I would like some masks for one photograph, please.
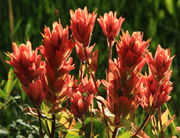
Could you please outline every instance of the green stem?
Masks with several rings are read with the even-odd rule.
[[[158,111],[158,115],[160,122],[161,135],[162,138],[164,138],[164,134],[162,125],[161,112],[161,108],[159,106]]]
[[[172,116],[171,112],[170,112],[168,107],[167,104],[167,103],[164,104],[165,106],[168,111],[169,117],[172,118]],[[178,133],[176,129],[176,124],[175,126],[174,119],[172,123],[172,124],[176,133]]]
[[[55,122],[56,118],[54,113],[52,116],[52,128],[50,138],[54,138],[56,126],[55,128]]]
[[[135,137],[137,134],[138,136],[138,134],[147,124],[151,116],[152,115],[147,115],[144,121],[140,127],[132,137]]]
[[[112,138],[116,138],[117,133],[118,129],[118,127],[115,127],[114,131],[113,132]]]
[[[93,105],[91,103],[90,109],[91,107],[90,115],[91,123],[90,121],[91,128],[90,137],[93,138],[94,136],[93,130],[93,126],[92,113]]]
[[[39,134],[40,138],[43,137],[42,127],[41,118],[41,114],[39,109],[37,109],[38,113],[39,125]]]
[[[82,126],[82,130],[86,138],[88,138],[85,127],[84,122],[83,116],[82,118],[81,116]]]
[[[112,41],[111,41],[107,39],[108,49],[108,65],[107,74],[110,70],[109,65],[109,60],[112,59],[112,48],[113,44],[112,46]]]

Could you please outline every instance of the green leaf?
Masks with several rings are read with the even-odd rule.
[[[157,20],[152,17],[151,17],[149,22],[148,31],[150,36],[154,37],[156,35],[157,29]]]
[[[133,134],[129,131],[126,132],[121,135],[117,137],[119,138],[130,138],[132,135]]]
[[[165,4],[167,11],[168,9],[169,14],[173,15],[174,13],[174,5],[173,0],[165,0]]]
[[[49,112],[49,107],[43,102],[41,105],[42,112],[44,112],[45,116],[50,117],[51,119],[51,114],[47,113]],[[48,128],[49,128],[51,132],[52,125],[51,121],[48,120],[43,120],[43,123],[46,124],[46,122],[44,121],[47,121]]]
[[[17,77],[15,80],[15,76],[12,68],[11,68],[8,73],[8,79],[5,85],[4,92],[5,90],[6,98],[9,97],[9,96],[12,91],[12,90],[17,82]]]
[[[17,23],[16,24],[12,33],[13,35],[16,34],[17,31],[20,30],[21,24],[23,20],[22,19],[18,19]]]
[[[92,118],[93,130],[94,136],[99,135],[97,137],[99,138],[106,137],[106,132],[105,125],[100,122],[100,121],[95,118]],[[87,131],[88,136],[90,136],[91,130],[91,119],[89,116],[84,122],[86,131]]]
[[[0,98],[4,99],[6,96],[5,92],[1,89],[0,90]]]
[[[66,136],[66,138],[84,138],[84,136],[73,135],[73,134],[68,133]]]

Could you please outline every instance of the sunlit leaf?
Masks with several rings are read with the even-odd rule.
[[[106,137],[106,130],[104,124],[100,122],[100,121],[95,118],[92,118],[93,131],[94,135],[95,135],[99,134],[98,138]],[[89,117],[84,121],[86,132],[87,130],[88,136],[90,136],[91,130],[91,118]]]
[[[41,105],[42,112],[46,115],[44,116],[46,116],[50,118],[51,118],[51,115],[49,113],[49,107],[43,102]],[[50,130],[51,131],[52,124],[51,121],[47,120],[43,120],[44,125],[45,124],[47,124],[47,126]],[[46,122],[47,122],[48,123],[46,123]]]
[[[161,115],[162,125],[166,123],[168,120],[168,110],[166,108],[166,111]]]
[[[173,15],[174,13],[174,5],[173,0],[165,0],[165,4],[167,11],[168,9],[169,14]]]
[[[5,92],[1,89],[0,90],[0,98],[4,99],[6,96]]]
[[[6,95],[6,97],[8,97],[12,91],[12,90],[17,82],[17,77],[16,79],[13,71],[13,69],[10,69],[8,73],[8,79],[5,85],[5,90],[4,88]]]
[[[129,131],[126,132],[121,135],[117,137],[119,138],[130,138],[132,135],[133,134]]]

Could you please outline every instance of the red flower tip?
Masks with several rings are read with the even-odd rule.
[[[62,23],[54,22],[53,24],[53,28],[52,33],[48,27],[46,27],[45,26],[44,31],[43,38],[44,36],[43,42],[43,46],[41,46],[41,52],[45,58],[48,63],[48,65],[52,67],[53,68],[59,68],[64,61],[69,57],[72,50],[74,46],[74,44],[71,39],[70,41],[69,38],[69,33],[68,26],[64,29],[61,24]]]
[[[84,48],[82,43],[76,42],[76,52],[78,56],[81,61],[85,61],[88,57],[89,58],[92,52],[94,47],[95,47],[95,44],[91,46],[88,46]]]
[[[104,34],[108,39],[110,41],[114,41],[114,38],[117,37],[118,33],[119,34],[123,21],[124,23],[125,18],[120,17],[118,20],[116,17],[116,11],[113,15],[113,13],[111,10],[109,13],[105,13],[103,18],[101,15],[100,18],[97,19],[101,27]]]
[[[24,86],[28,86],[33,80],[37,80],[38,79],[42,76],[44,75],[45,71],[45,62],[41,61],[41,56],[36,53],[38,53],[38,49],[37,47],[35,51],[33,50],[32,49],[31,42],[29,41],[28,40],[26,44],[22,44],[18,47],[15,42],[12,45],[13,51],[14,52],[9,54],[10,59],[11,60],[6,62],[8,63],[14,67],[14,70],[17,76],[21,82]]]
[[[128,30],[125,34],[123,31],[121,38],[121,39],[117,44],[117,50],[119,59],[121,60],[122,66],[124,66],[124,68],[128,69],[136,67],[138,64],[142,65],[144,64],[140,64],[144,59],[144,55],[149,42],[151,40],[143,41],[143,34],[140,32],[133,32],[132,36],[129,35]],[[143,66],[139,67],[141,69],[142,67]]]
[[[70,19],[71,24],[70,28],[72,31],[72,33],[74,37],[78,42],[82,43],[85,47],[89,45],[90,39],[93,29],[96,18],[96,14],[94,11],[92,14],[88,13],[87,9],[85,6],[84,10],[83,10],[79,8],[74,12],[73,10],[70,10],[71,21]]]
[[[149,51],[146,55],[147,62],[149,66],[151,73],[155,75],[157,78],[157,79],[161,80],[166,74],[170,69],[171,64],[174,57],[175,56],[170,57],[170,49],[162,49],[160,45],[158,45],[155,55],[154,60],[151,53]]]
[[[80,118],[80,116],[81,118],[83,114],[87,112],[88,108],[91,103],[93,98],[93,94],[91,94],[86,97],[83,96],[81,92],[77,91],[73,91],[75,92],[72,92],[70,99],[71,104],[70,111],[76,116]]]
[[[29,87],[27,88],[23,86],[24,89],[27,94],[30,98],[33,104],[38,106],[38,104],[39,106],[45,97],[46,95],[46,88],[43,86],[45,86],[42,81],[43,80],[35,80],[37,81],[33,81],[32,83],[29,83]]]

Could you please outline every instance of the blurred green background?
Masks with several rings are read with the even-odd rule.
[[[131,34],[134,31],[140,31],[144,32],[144,39],[152,38],[149,48],[154,54],[157,44],[161,44],[163,48],[171,48],[171,55],[176,55],[173,62],[173,73],[172,78],[174,90],[171,94],[172,98],[168,103],[171,113],[176,115],[176,124],[179,125],[180,117],[180,84],[179,86],[180,78],[180,56],[178,55],[180,51],[180,0],[114,0],[110,1],[104,0],[0,0],[0,93],[6,92],[10,95],[6,96],[0,95],[0,136],[6,136],[11,131],[13,135],[26,135],[30,132],[35,134],[37,130],[36,125],[36,121],[23,114],[23,107],[28,107],[23,103],[29,103],[29,102],[24,93],[21,93],[22,90],[16,78],[12,75],[12,71],[9,72],[10,66],[5,61],[7,57],[4,52],[12,51],[11,46],[12,41],[19,43],[25,43],[29,39],[32,43],[34,48],[42,43],[42,37],[40,32],[43,32],[44,25],[51,27],[53,22],[60,19],[63,25],[70,24],[69,19],[70,18],[69,11],[71,9],[84,8],[85,5],[90,12],[97,10],[98,17],[106,12],[113,11],[117,11],[117,15],[125,17],[125,21],[122,27],[124,31],[128,30]],[[107,65],[107,51],[106,40],[98,23],[96,22],[92,38],[91,44],[96,43],[99,50],[99,60],[97,76],[100,79],[105,78],[105,69]],[[75,57],[75,63],[78,63],[77,58],[74,53],[72,56]],[[12,80],[8,80],[8,71],[10,75]],[[33,128],[28,125],[34,126]]]

